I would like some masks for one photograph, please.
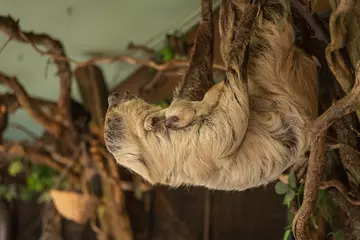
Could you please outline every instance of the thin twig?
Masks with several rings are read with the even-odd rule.
[[[146,46],[147,45],[136,44],[132,42],[130,42],[127,47],[127,49],[132,50],[139,50],[151,56],[153,56],[156,52],[155,50]]]
[[[11,16],[5,17],[0,15],[0,30],[15,40],[26,43],[30,43],[36,52],[43,56],[46,56],[54,60],[58,67],[61,79],[65,78],[65,73],[67,74],[66,76],[71,77],[71,73],[69,63],[75,63],[78,67],[98,63],[103,63],[126,62],[130,64],[137,65],[141,65],[156,69],[157,70],[163,70],[185,68],[189,66],[189,61],[185,60],[172,60],[163,64],[158,64],[154,61],[143,59],[138,59],[128,56],[104,57],[95,57],[83,62],[81,62],[66,56],[65,53],[60,51],[61,45],[58,41],[45,34],[36,34],[29,32],[23,32],[19,29],[18,22],[14,20]],[[213,68],[218,70],[225,71],[225,67],[218,64],[214,64]],[[40,44],[47,47],[50,51],[46,52],[38,48],[36,44]],[[61,68],[59,66],[60,63],[62,63]],[[66,69],[64,68],[66,63]],[[67,72],[70,71],[70,74]]]
[[[347,192],[346,188],[340,181],[336,180],[331,180],[327,181],[324,181],[320,183],[320,189],[336,188],[345,198],[347,201],[356,206],[360,206],[360,200],[356,200],[351,198]]]
[[[20,130],[21,131],[34,140],[37,140],[39,136],[33,132],[31,130],[20,124],[14,123],[12,123],[8,125],[8,127]]]
[[[158,70],[167,70],[174,69],[185,68],[189,66],[189,61],[187,60],[172,60],[162,64],[159,64],[151,60],[143,59],[138,59],[128,56],[118,56],[114,57],[95,57],[87,61],[81,62],[78,63],[77,66],[85,66],[91,64],[100,63],[104,63],[125,62],[134,65],[141,65],[149,67]],[[214,69],[225,71],[225,67],[223,65],[215,64],[213,66]]]
[[[0,54],[1,54],[8,44],[11,42],[12,38],[10,36],[0,49]]]

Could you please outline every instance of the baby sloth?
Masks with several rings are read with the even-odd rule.
[[[222,82],[211,87],[209,83],[211,78],[211,56],[210,25],[200,25],[196,39],[195,45],[192,58],[187,73],[175,92],[175,98],[168,109],[162,109],[128,93],[122,98],[117,94],[109,95],[109,105],[105,121],[105,144],[119,164],[132,170],[152,184],[163,184],[175,187],[182,185],[193,185],[222,190],[242,190],[266,184],[277,179],[288,168],[306,161],[305,154],[310,146],[310,137],[303,127],[317,116],[317,75],[315,62],[308,56],[294,45],[294,31],[287,13],[287,0],[266,0],[261,4],[247,4],[242,0],[222,0],[219,21],[221,44],[221,53],[226,65],[226,77]],[[202,23],[211,20],[209,13],[212,0],[201,0],[202,6]]]
[[[165,121],[165,126],[170,129],[180,129],[186,127],[192,123],[196,121],[200,120],[209,115],[216,106],[218,102],[223,91],[224,85],[224,80],[211,88],[204,96],[203,100],[199,101],[192,101],[184,100],[180,99],[174,103],[173,103],[167,108],[163,110],[159,113],[155,113],[150,115],[145,119],[144,128],[149,131],[154,130],[158,127],[159,124],[163,124]]]

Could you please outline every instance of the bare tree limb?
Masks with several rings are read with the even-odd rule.
[[[20,42],[27,43],[31,44],[34,49],[42,55],[51,54],[66,59],[66,54],[64,49],[60,41],[55,39],[48,35],[44,34],[38,34],[31,32],[26,32],[21,30],[19,26],[19,21],[17,21],[9,15],[5,17],[0,15],[0,31],[4,32],[11,40],[15,40]],[[63,120],[72,128],[71,113],[71,82],[72,74],[69,63],[66,61],[62,61],[57,59],[53,59],[57,67],[60,80],[60,93],[58,105],[60,113],[64,118]],[[36,45],[41,45],[48,49],[46,54],[41,50]]]
[[[141,65],[149,67],[158,70],[167,70],[185,68],[189,66],[189,61],[187,60],[172,60],[167,62],[163,64],[158,64],[155,62],[151,60],[141,59],[137,59],[132,57],[126,56],[118,56],[114,57],[95,57],[87,61],[83,62],[78,62],[77,66],[83,66],[91,64],[100,63],[104,63],[125,62],[135,65]],[[225,71],[225,67],[221,65],[217,64],[213,64],[213,68],[220,70]]]
[[[33,117],[35,121],[36,121],[42,126],[49,132],[58,137],[63,133],[64,127],[59,123],[54,121],[47,116],[40,110],[38,105],[34,104],[29,97],[24,88],[20,85],[15,77],[10,77],[1,72],[0,73],[0,82],[8,87],[13,90],[17,98],[19,103],[25,111]]]
[[[340,181],[336,180],[330,180],[328,181],[324,181],[320,183],[320,189],[324,189],[333,188],[337,189],[343,196],[345,199],[353,205],[358,206],[360,206],[360,200],[356,200],[349,196],[348,192],[346,188]]]

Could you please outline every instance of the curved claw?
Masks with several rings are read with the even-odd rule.
[[[156,129],[163,120],[158,117],[154,116],[148,116],[145,120],[144,125],[144,129],[148,131],[155,131]]]

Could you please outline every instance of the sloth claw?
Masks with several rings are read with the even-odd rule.
[[[144,126],[145,130],[149,131],[153,131],[157,128],[161,121],[161,119],[157,117],[153,116],[150,116],[145,119]]]

